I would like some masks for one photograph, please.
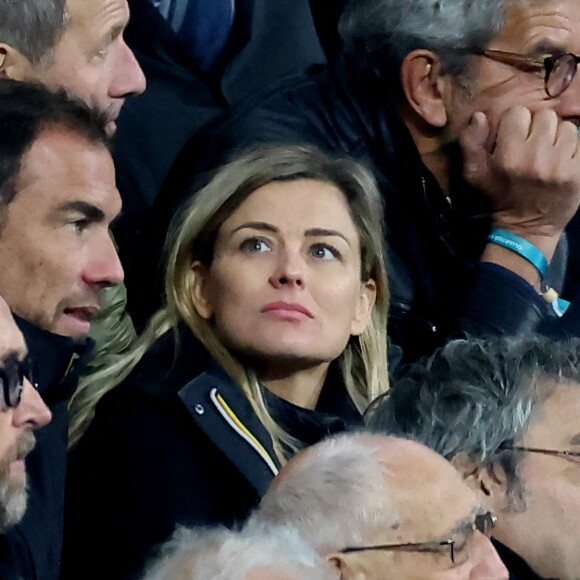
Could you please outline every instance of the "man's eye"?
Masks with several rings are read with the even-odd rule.
[[[264,238],[253,237],[246,240],[244,240],[240,246],[240,249],[246,252],[253,253],[257,253],[270,251],[271,247]]]
[[[80,220],[75,220],[69,223],[68,225],[77,233],[81,233],[88,227],[89,221],[85,219],[78,219]]]
[[[310,248],[310,252],[312,256],[318,259],[325,260],[330,260],[335,259],[340,257],[339,251],[334,247],[327,244],[315,244]]]

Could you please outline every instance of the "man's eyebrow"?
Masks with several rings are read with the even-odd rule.
[[[475,516],[484,512],[486,510],[480,505],[474,507],[469,515],[462,519],[458,521],[450,532],[451,535],[456,534],[472,526],[475,520]]]
[[[567,52],[561,45],[557,43],[547,39],[542,39],[532,46],[528,53],[533,54],[548,54],[557,56],[563,54]]]
[[[94,222],[99,222],[104,221],[106,217],[104,212],[99,208],[89,203],[79,200],[75,201],[70,201],[59,204],[56,209],[57,211],[62,213],[69,212],[76,212],[82,214],[88,220]]]
[[[107,43],[113,42],[114,40],[122,35],[127,25],[118,24],[108,30],[103,36],[103,41]]]
[[[349,246],[351,245],[349,241],[343,234],[338,231],[329,229],[321,228],[310,228],[312,229],[306,230],[305,235],[310,237],[319,236],[335,236],[339,237],[345,241]]]
[[[254,229],[268,231],[274,233],[279,233],[279,229],[272,225],[265,222],[247,222],[237,227],[232,231],[230,235],[232,235],[238,231],[245,229]]]

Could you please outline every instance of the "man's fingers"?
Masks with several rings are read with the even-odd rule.
[[[463,154],[464,162],[464,178],[475,185],[487,172],[488,168],[488,154],[487,143],[489,136],[489,123],[485,114],[481,112],[475,112],[472,117],[469,124],[461,133],[459,139]]]
[[[497,127],[497,132],[492,153],[498,159],[504,159],[513,160],[513,156],[518,153],[520,148],[528,139],[531,133],[532,117],[532,113],[526,108],[521,106],[517,106],[506,111],[500,118]],[[515,151],[512,149],[516,147]]]
[[[551,110],[542,110],[534,113],[531,118],[530,128],[528,138],[529,141],[535,141],[554,144],[556,143],[558,130],[561,123],[555,111]]]
[[[578,155],[579,145],[579,141],[578,128],[572,123],[568,121],[559,122],[556,133],[556,139],[554,145],[563,156],[568,156],[572,158],[576,157]]]

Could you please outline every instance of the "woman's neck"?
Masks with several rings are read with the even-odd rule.
[[[271,393],[297,406],[307,409],[315,409],[328,371],[329,364],[325,363],[302,369],[286,374],[281,373],[279,368],[277,373],[271,372],[260,373],[259,377]]]

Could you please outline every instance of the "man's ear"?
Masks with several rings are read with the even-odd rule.
[[[437,55],[429,50],[419,49],[407,54],[401,66],[401,82],[409,106],[427,123],[432,126],[441,128],[447,124],[447,113],[445,103],[445,91],[450,78],[442,75],[442,65]]]
[[[209,267],[199,261],[195,261],[192,265],[189,274],[189,286],[191,291],[193,304],[199,316],[207,320],[213,316],[213,306],[210,299],[208,289]]]
[[[490,506],[493,505],[497,511],[504,506],[506,502],[507,484],[507,479],[504,469],[498,466],[489,467],[478,465],[468,458],[463,454],[459,454],[450,461],[454,466],[462,475],[465,482],[471,488],[479,495],[483,503]]]
[[[350,559],[347,555],[337,552],[338,553],[333,553],[327,556],[326,559],[332,569],[337,570],[337,578],[341,580],[366,580],[367,576],[364,568],[360,566],[359,559]]]
[[[25,80],[31,78],[33,68],[30,60],[17,50],[11,46],[5,43],[0,43],[0,78],[5,78],[16,80]]]

